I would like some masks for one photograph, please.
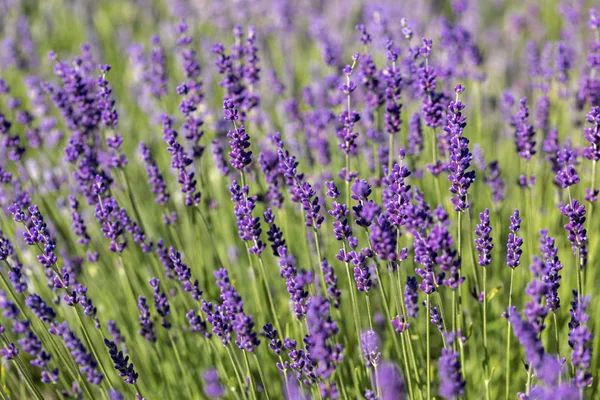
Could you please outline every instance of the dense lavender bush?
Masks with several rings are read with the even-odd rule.
[[[0,398],[66,399],[378,399],[600,399],[599,272],[598,162],[600,158],[600,10],[585,1],[526,2],[430,1],[240,1],[144,0],[112,2],[0,0]]]

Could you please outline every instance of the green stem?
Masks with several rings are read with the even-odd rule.
[[[489,386],[490,374],[489,367],[490,369],[489,360],[488,346],[487,335],[487,293],[486,291],[487,269],[484,265],[483,270],[483,336],[484,354],[485,358],[484,360],[485,380],[486,400],[490,400],[490,393]]]
[[[281,328],[279,321],[279,317],[276,311],[275,305],[267,282],[267,276],[266,271],[262,257],[258,254],[259,265],[262,275],[262,279],[264,286],[265,291],[267,292],[267,296],[271,310],[272,316],[274,320],[275,325],[278,331],[282,333]]]
[[[256,390],[254,382],[254,379],[252,378],[250,366],[248,358],[247,353],[246,351],[242,351],[245,364],[246,368],[247,377],[250,385],[250,389],[252,397],[256,400],[257,399],[256,394]]]
[[[320,240],[318,232],[316,228],[314,228],[313,231],[314,238],[317,252],[318,259],[318,263],[317,268],[318,269],[321,280],[322,288],[323,291],[326,291],[326,285],[323,270],[321,267],[321,263],[323,262],[323,259],[320,246]]]
[[[462,267],[462,212],[458,212],[457,219],[457,256],[460,261],[458,274],[461,275]],[[458,291],[458,302],[457,306],[455,310],[456,314],[456,318],[457,330],[462,330],[462,296],[460,291]],[[462,341],[458,339],[458,345],[460,356],[462,369],[466,368],[465,362],[464,347]]]
[[[430,325],[429,321],[430,311],[430,294],[426,294],[426,306],[427,310],[426,327],[426,363],[425,361],[426,369],[426,386],[427,400],[431,399],[431,387],[430,364]]]
[[[437,140],[435,128],[432,128],[431,141],[431,147],[432,159],[435,166],[438,162],[437,153]],[[438,174],[434,178],[434,182],[436,191],[437,199],[438,204],[442,204],[442,195],[440,182]]]
[[[368,293],[365,293],[366,302],[368,318],[369,320],[369,324],[370,330],[373,330],[372,321],[371,309],[369,295]],[[380,284],[381,286],[381,281]]]
[[[505,391],[505,396],[506,400],[508,400],[510,396],[510,371],[511,357],[510,359],[511,349],[510,345],[511,339],[511,331],[510,333],[511,325],[507,319],[506,347],[506,366]],[[511,273],[509,291],[509,295],[508,308],[512,307],[512,297],[514,277],[514,268],[511,268]]]
[[[345,268],[347,275],[348,282],[351,299],[353,310],[353,317],[355,328],[357,341],[360,341],[360,327],[358,319],[359,314],[359,309],[356,298],[355,289],[350,271],[350,265],[345,261]],[[346,242],[343,243],[344,252],[346,252]]]
[[[187,371],[184,367],[181,358],[177,345],[170,329],[167,329],[170,342],[171,342],[175,357],[179,368],[183,378],[183,382],[189,397],[189,398],[193,398],[192,389],[191,391],[191,386],[188,380],[188,374],[185,372]]]
[[[99,367],[101,371],[105,377],[105,381],[103,380],[108,386],[111,390],[114,387],[100,358],[97,353],[90,336],[86,326],[80,314],[80,310],[76,306],[75,310],[75,314],[77,318],[80,325],[81,325],[83,334],[93,356],[97,362]]]
[[[245,390],[245,386],[243,382],[243,380],[241,376],[241,372],[238,369],[236,363],[233,358],[231,347],[228,345],[226,345],[226,350],[236,376],[240,390],[244,399],[248,399]]]
[[[254,356],[262,383],[263,385],[263,389],[265,393],[267,400],[271,400],[267,389],[268,384],[265,377],[261,364],[259,361],[258,356],[254,352]]]

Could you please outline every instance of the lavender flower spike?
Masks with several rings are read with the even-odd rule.
[[[440,381],[439,394],[446,399],[454,399],[464,395],[466,383],[461,372],[461,366],[458,352],[454,351],[450,345],[455,340],[461,340],[453,333],[446,333],[446,342],[451,343],[442,350],[442,354],[438,362],[439,372],[438,371]]]
[[[451,183],[450,192],[454,195],[452,202],[456,211],[465,211],[469,206],[467,199],[467,192],[472,183],[475,181],[475,170],[467,171],[471,165],[473,156],[468,147],[469,140],[463,136],[463,131],[466,125],[466,118],[462,113],[465,106],[458,98],[459,93],[464,89],[459,84],[456,89],[457,97],[457,101],[451,101],[448,107],[448,120],[444,130],[450,139],[450,156],[449,173],[448,178]]]
[[[523,239],[517,235],[520,228],[521,220],[519,210],[515,209],[514,213],[510,218],[510,226],[509,228],[510,232],[508,236],[507,249],[507,265],[511,268],[517,268],[520,264],[520,260],[522,252],[521,247],[523,243]]]
[[[490,223],[490,214],[489,209],[486,208],[483,213],[480,213],[480,223],[476,227],[475,233],[478,237],[475,239],[476,249],[478,253],[479,263],[480,266],[485,267],[491,263],[491,252],[494,246],[492,242],[491,232],[492,230]]]

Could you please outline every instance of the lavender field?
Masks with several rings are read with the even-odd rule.
[[[0,399],[187,399],[286,400],[363,399],[369,400],[490,399],[570,400],[600,399],[600,227],[598,162],[600,158],[600,4],[584,0],[422,0],[220,0],[0,0]]]

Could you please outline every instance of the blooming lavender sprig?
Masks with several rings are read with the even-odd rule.
[[[419,85],[422,95],[422,112],[424,121],[426,126],[433,128],[441,126],[444,106],[443,107],[444,95],[436,90],[437,82],[437,75],[435,69],[429,65],[429,60],[433,44],[432,39],[422,38],[422,46],[419,50],[419,54],[426,60],[419,69],[418,76]]]
[[[376,368],[380,361],[381,355],[380,346],[380,340],[376,332],[372,330],[361,331],[360,336],[361,346],[363,354],[365,361],[371,365]]]
[[[411,117],[409,121],[408,128],[408,134],[407,138],[408,142],[407,153],[409,155],[420,155],[424,148],[424,142],[423,131],[422,127],[421,116],[419,112],[415,112]]]
[[[328,380],[335,370],[337,365],[342,361],[343,355],[343,349],[341,345],[332,343],[339,330],[337,323],[330,317],[329,302],[319,297],[312,297],[308,303],[307,320],[308,334],[304,340],[307,352],[315,367],[315,374],[321,379]]]
[[[114,321],[109,320],[108,322],[107,320],[107,328],[109,333],[112,337],[114,342],[118,345],[123,346],[125,345],[125,338],[121,333],[120,329],[118,327],[116,322]]]
[[[79,237],[78,243],[82,245],[87,245],[91,240],[87,232],[87,228],[83,219],[82,215],[79,211],[79,203],[75,196],[71,195],[69,198],[69,205],[71,210],[72,226],[75,235]]]
[[[600,106],[593,106],[586,117],[587,122],[592,125],[584,129],[585,137],[590,146],[584,149],[584,156],[588,159],[596,162],[600,161]]]
[[[248,250],[252,253],[260,256],[264,250],[266,246],[260,238],[262,230],[259,217],[253,217],[253,211],[256,206],[257,197],[253,196],[249,196],[249,186],[240,187],[235,179],[228,188],[230,192],[232,202],[234,202],[234,213],[237,219],[238,235],[243,241],[251,241],[252,245]]]
[[[142,296],[138,296],[138,308],[140,313],[139,318],[139,322],[140,330],[137,332],[141,335],[147,340],[151,342],[156,342],[157,339],[154,324],[152,320],[149,308],[146,297]]]
[[[537,331],[531,323],[522,319],[515,306],[507,309],[507,317],[514,330],[515,335],[521,344],[525,351],[525,356],[530,368],[538,371],[542,366],[546,355],[541,341],[538,336]]]
[[[402,106],[401,100],[402,80],[400,69],[396,64],[398,58],[398,54],[394,49],[394,44],[392,40],[388,40],[386,43],[387,60],[392,62],[392,65],[387,67],[383,72],[386,84],[385,89],[385,115],[384,117],[386,130],[389,135],[393,135],[398,133],[402,124],[401,116]],[[389,149],[390,153],[392,153],[394,149]]]
[[[544,321],[548,313],[548,308],[544,305],[543,300],[547,295],[548,286],[540,280],[534,278],[527,286],[525,290],[526,294],[532,299],[525,304],[524,313],[535,332],[539,335],[545,328]]]
[[[161,291],[160,286],[160,279],[153,278],[148,282],[153,289],[154,294],[153,295],[155,303],[156,310],[159,315],[162,319],[161,325],[168,330],[171,326],[171,324],[168,320],[168,316],[171,314],[170,307],[167,297],[165,293]]]
[[[416,277],[409,276],[405,285],[404,298],[406,306],[407,312],[408,317],[414,318],[418,318],[418,285]]]
[[[340,305],[341,291],[338,287],[338,279],[332,266],[330,266],[326,258],[324,258],[321,263],[321,267],[322,269],[326,287],[325,289],[332,306],[337,309]]]
[[[454,399],[464,395],[466,383],[461,372],[461,367],[459,353],[452,349],[451,343],[455,340],[460,340],[460,338],[456,338],[456,333],[446,333],[446,341],[450,343],[447,347],[443,348],[441,356],[438,362],[438,366],[439,370],[438,375],[440,380],[439,393],[442,396],[447,399]]]
[[[229,139],[229,143],[231,151],[229,153],[229,160],[232,167],[243,172],[243,171],[252,161],[252,151],[248,150],[250,147],[250,138],[245,129],[244,125],[237,126],[236,121],[239,121],[239,114],[238,110],[234,105],[233,101],[229,100],[225,100],[223,104],[225,119],[232,121],[234,125],[234,129],[230,130],[227,135]]]
[[[28,288],[23,273],[23,266],[18,259],[11,241],[4,234],[0,228],[0,261],[3,261],[9,268],[7,274],[14,289],[17,293],[22,293]],[[9,264],[9,257],[11,261]]]
[[[346,77],[346,83],[340,87],[340,92],[347,96],[347,105],[340,115],[339,120],[340,125],[336,132],[339,142],[338,147],[348,156],[356,155],[358,148],[356,142],[358,135],[354,130],[355,126],[360,120],[360,114],[356,111],[351,111],[351,95],[357,88],[356,83],[351,78],[357,62],[359,58],[359,54],[357,53],[352,56],[353,63],[344,67],[343,72]],[[349,179],[349,171],[346,171],[345,181]]]
[[[520,260],[522,253],[521,247],[523,244],[523,239],[519,236],[517,234],[520,229],[521,220],[519,210],[515,209],[513,214],[510,218],[510,223],[508,239],[507,246],[507,265],[511,268],[517,268],[520,264]]]
[[[381,364],[376,373],[376,379],[378,387],[379,397],[380,400],[395,400],[403,398],[405,391],[405,386],[403,377],[399,369],[395,364],[386,361]]]
[[[284,246],[280,246],[278,249],[279,264],[281,277],[286,279],[286,287],[294,306],[294,310],[296,318],[300,319],[305,316],[307,309],[307,302],[309,294],[308,290],[308,286],[313,280],[313,275],[310,271],[305,271],[296,267],[296,260],[291,253],[289,253],[288,248]]]
[[[156,204],[165,205],[168,203],[170,196],[162,174],[159,169],[151,153],[150,147],[143,142],[140,142],[139,151],[145,166],[148,178],[148,182],[151,186],[152,192],[155,196]]]
[[[570,311],[571,317],[569,324],[569,344],[572,349],[572,363],[575,370],[575,376],[573,379],[574,384],[579,388],[584,388],[590,385],[593,380],[590,370],[591,354],[592,352],[591,345],[593,338],[593,334],[590,330],[587,325],[589,318],[587,311],[590,301],[590,296],[581,297],[576,291],[573,291],[574,299],[571,305],[572,307]]]
[[[53,308],[47,305],[39,295],[35,294],[31,294],[27,296],[25,303],[27,307],[31,309],[34,314],[43,322],[52,323],[56,317],[56,314]]]
[[[200,202],[201,198],[201,194],[197,189],[197,182],[195,179],[195,173],[186,169],[194,162],[186,153],[183,147],[177,140],[178,132],[173,128],[174,124],[174,119],[165,114],[161,117],[163,126],[163,138],[167,145],[167,149],[171,155],[171,167],[178,172],[178,181],[181,186],[181,190],[185,195],[185,204],[188,206],[197,206]]]
[[[563,267],[563,266],[558,257],[558,248],[556,247],[554,238],[550,237],[547,229],[542,229],[540,232],[540,245],[539,249],[542,254],[542,261],[543,265],[542,280],[547,285],[546,300],[547,307],[551,311],[557,311],[560,307],[560,300],[558,292],[561,278],[560,273]]]
[[[479,265],[485,267],[491,264],[491,252],[494,247],[491,236],[492,228],[490,224],[490,211],[486,208],[483,213],[480,213],[480,223],[476,227],[475,234],[478,236],[475,240],[476,249],[478,253]]]
[[[220,296],[223,302],[223,306],[227,314],[232,317],[232,327],[237,336],[236,343],[240,349],[245,350],[249,352],[253,352],[260,342],[254,329],[254,324],[252,316],[248,315],[244,312],[242,298],[230,282],[227,270],[221,269],[214,272],[217,285],[221,292]]]
[[[204,393],[210,398],[218,399],[225,395],[227,389],[221,383],[217,370],[213,369],[209,369],[203,372],[202,376],[205,383],[204,388]]]
[[[527,161],[531,160],[531,159],[536,152],[535,147],[536,143],[535,138],[535,129],[529,122],[529,110],[527,104],[527,98],[523,97],[520,101],[518,114],[514,117],[515,125],[515,141],[516,147],[519,157]]]
[[[148,72],[148,78],[150,85],[150,89],[153,96],[160,99],[168,94],[168,79],[167,62],[163,47],[161,45],[161,41],[159,36],[152,36],[151,41],[152,47],[150,55],[150,68]]]
[[[587,263],[587,241],[588,241],[586,227],[585,229],[586,213],[585,206],[574,199],[569,203],[560,207],[559,208],[561,213],[569,219],[569,222],[563,226],[567,230],[569,242],[572,244],[572,249],[575,256],[578,257],[580,270],[585,268]]]
[[[451,183],[450,192],[455,196],[451,199],[455,210],[460,212],[468,209],[467,194],[469,188],[475,180],[475,170],[467,171],[473,158],[472,154],[468,148],[469,140],[463,136],[463,131],[466,125],[466,116],[461,115],[465,105],[458,99],[458,95],[465,89],[459,84],[455,90],[457,94],[457,101],[450,101],[448,108],[448,113],[447,124],[444,128],[444,130],[450,138],[450,163],[448,167],[449,173],[448,178]]]
[[[104,341],[105,346],[108,348],[111,359],[114,365],[114,369],[118,371],[120,376],[124,378],[124,382],[128,384],[136,384],[139,374],[135,371],[133,363],[129,363],[129,356],[124,355],[123,351],[120,351],[115,343],[105,338]]]
[[[185,117],[185,121],[183,125],[184,132],[184,136],[191,146],[191,154],[194,159],[199,159],[204,152],[205,146],[198,144],[204,135],[203,125],[204,121],[199,110],[204,97],[202,90],[202,81],[200,77],[200,66],[197,60],[195,51],[191,46],[193,39],[187,35],[188,26],[183,18],[177,26],[178,32],[180,36],[177,42],[180,49],[182,64],[186,77],[186,81],[177,87],[177,94],[184,96],[180,102],[179,109]]]
[[[567,142],[563,148],[557,151],[556,159],[558,164],[560,167],[556,173],[556,182],[563,188],[567,188],[579,182],[579,177],[575,167],[577,163],[576,155],[575,151],[568,142]]]
[[[489,186],[492,192],[492,199],[494,203],[495,207],[498,207],[499,203],[505,199],[505,183],[501,176],[501,170],[499,164],[500,163],[496,160],[489,163],[486,169],[484,176],[484,183]]]
[[[100,385],[100,384],[104,378],[103,374],[97,371],[98,362],[93,357],[82,343],[75,335],[66,322],[60,324],[55,322],[51,324],[49,331],[50,334],[58,336],[62,339],[65,345],[69,350],[76,364],[79,365],[80,369],[86,376],[87,381],[95,385]]]
[[[28,208],[28,215],[23,212],[19,203],[15,202],[8,210],[13,214],[15,222],[22,222],[27,228],[23,235],[26,244],[33,246],[40,246],[43,253],[37,256],[38,261],[44,266],[48,280],[48,284],[51,288],[55,286],[54,278],[55,274],[52,268],[58,260],[54,251],[56,247],[56,243],[54,237],[50,232],[43,216],[36,205],[33,205]]]

